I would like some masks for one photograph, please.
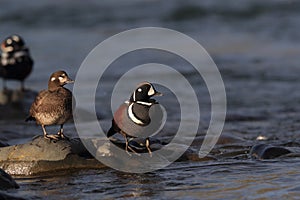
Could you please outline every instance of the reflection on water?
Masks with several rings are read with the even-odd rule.
[[[262,162],[252,161],[235,161],[219,162],[197,163],[175,163],[165,169],[150,173],[144,174],[128,174],[109,169],[98,171],[75,172],[67,175],[62,174],[55,177],[50,176],[31,178],[19,178],[18,181],[22,189],[17,192],[17,194],[30,197],[47,197],[49,199],[55,199],[63,197],[65,199],[97,199],[134,198],[139,197],[143,198],[148,197],[152,198],[181,199],[231,199],[244,198],[248,199],[269,198],[279,198],[292,197],[300,194],[298,185],[291,182],[296,183],[299,178],[299,159],[281,162],[275,161]],[[294,167],[286,167],[291,164]]]
[[[92,48],[105,39],[123,30],[143,26],[161,26],[181,31],[198,40],[214,58],[222,74],[226,89],[228,101],[228,111],[225,132],[244,139],[246,145],[241,145],[239,151],[247,152],[250,146],[256,143],[257,136],[265,136],[271,142],[299,144],[300,116],[299,101],[300,97],[299,88],[300,83],[299,52],[300,3],[296,1],[266,0],[246,0],[241,5],[232,0],[224,2],[213,0],[198,1],[194,0],[182,1],[167,0],[163,1],[134,1],[130,0],[118,1],[77,1],[63,0],[58,3],[54,1],[25,1],[18,0],[1,4],[0,17],[1,26],[0,35],[2,39],[15,32],[23,36],[31,50],[35,65],[34,71],[29,78],[26,85],[35,91],[46,88],[49,75],[59,69],[64,69],[74,78],[81,63]],[[246,158],[245,154],[235,155],[234,145],[226,149],[215,148],[213,154],[218,155],[218,160],[201,162],[177,162],[165,169],[146,174],[124,174],[111,169],[51,174],[40,177],[19,177],[17,180],[21,187],[16,194],[30,199],[96,199],[133,198],[138,197],[156,199],[254,199],[262,198],[277,199],[291,199],[299,196],[300,163],[298,158],[288,158],[269,161],[257,161]],[[201,127],[198,132],[204,135],[210,119],[210,110],[209,95],[202,79],[195,75],[188,63],[173,55],[163,52],[146,50],[142,52],[134,52],[123,57],[116,61],[107,72],[102,84],[97,93],[97,111],[101,116],[101,121],[109,126],[111,117],[110,102],[105,99],[110,99],[110,89],[119,77],[121,71],[115,69],[127,69],[138,64],[143,64],[150,61],[169,65],[181,70],[195,88],[200,102],[201,116]],[[10,117],[4,111],[0,113],[0,124],[1,140],[10,144],[21,143],[42,132],[40,128],[32,124],[25,124],[23,120],[26,116],[26,110],[20,114],[13,112]],[[160,104],[175,105],[167,107],[169,120],[164,133],[172,134],[174,129],[178,124],[178,104],[173,95],[169,94],[160,99]],[[65,130],[67,135],[76,132],[73,124],[67,124]]]

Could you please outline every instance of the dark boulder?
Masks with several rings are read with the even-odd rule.
[[[19,186],[11,176],[4,171],[5,170],[0,169],[0,188],[1,190],[15,188],[19,188]]]
[[[250,151],[250,155],[252,158],[261,159],[272,159],[277,158],[284,155],[291,153],[292,153],[290,150],[284,147],[279,146],[275,146],[267,144],[257,144],[252,147]]]

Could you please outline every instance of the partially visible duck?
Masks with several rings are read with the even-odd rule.
[[[31,72],[33,67],[33,63],[34,63],[30,55],[29,50],[25,45],[24,41],[20,36],[16,35],[12,35],[8,37],[1,43],[1,48],[2,54],[1,52],[0,67],[0,75],[3,79],[3,90],[7,89],[6,86],[6,80],[16,80],[21,82],[21,90],[25,90],[24,84],[24,80],[28,77]]]

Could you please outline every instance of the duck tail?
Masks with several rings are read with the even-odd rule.
[[[25,120],[25,122],[31,121],[35,121],[35,118],[31,116],[28,116]]]

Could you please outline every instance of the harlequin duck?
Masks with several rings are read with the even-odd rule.
[[[8,37],[1,43],[1,48],[2,52],[1,54],[0,71],[0,75],[3,79],[3,88],[5,91],[6,87],[6,80],[17,80],[21,82],[21,90],[24,90],[24,81],[28,76],[31,72],[33,67],[33,61],[30,55],[29,50],[25,45],[24,41],[20,36],[16,35],[12,35]]]
[[[156,91],[152,84],[148,82],[143,82],[138,84],[136,89],[132,94],[129,100],[122,104],[117,110],[114,114],[112,122],[112,125],[107,134],[107,137],[110,137],[116,133],[120,133],[124,136],[126,144],[125,151],[126,149],[127,153],[129,148],[132,152],[136,152],[129,146],[128,138],[135,138],[139,136],[140,132],[144,132],[146,127],[151,124],[150,112],[150,108],[154,107],[159,103],[150,97],[156,96],[160,96],[163,94]],[[151,155],[150,142],[147,136],[145,143],[145,145],[150,155]],[[155,130],[150,128],[150,132],[151,131]],[[152,121],[156,121],[155,119]]]
[[[63,127],[64,123],[68,121],[72,116],[72,95],[71,91],[63,87],[65,84],[75,82],[70,79],[65,71],[57,71],[52,74],[48,82],[48,90],[44,90],[40,91],[35,100],[32,104],[30,110],[30,116],[25,120],[27,121],[34,120],[42,126],[44,137],[50,139],[55,139],[66,138],[63,133]],[[60,129],[57,135],[48,135],[45,129],[45,125],[60,125]]]

